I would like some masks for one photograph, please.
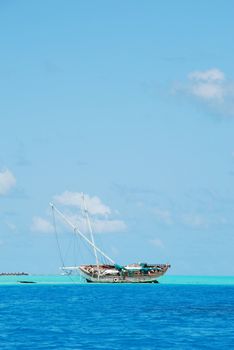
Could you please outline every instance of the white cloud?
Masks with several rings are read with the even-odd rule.
[[[93,231],[96,233],[107,233],[120,232],[125,231],[127,227],[124,221],[114,218],[119,214],[117,210],[112,211],[109,207],[102,203],[101,199],[96,196],[91,196],[87,194],[84,194],[85,202],[90,216],[90,220],[92,225]],[[86,219],[85,220],[83,209],[84,209],[83,198],[83,194],[79,192],[72,192],[66,191],[59,195],[54,196],[55,203],[62,204],[65,208],[65,214],[73,224],[77,226],[82,232],[86,233],[89,231]],[[77,211],[77,207],[81,209],[81,211]]]
[[[17,227],[16,229],[16,225],[11,222],[7,221],[5,222],[8,227],[11,231],[16,231]]]
[[[193,228],[206,228],[208,227],[208,223],[207,221],[202,215],[194,213],[190,213],[182,215],[181,220],[182,224],[189,226]]]
[[[217,69],[212,69],[205,71],[199,71],[191,72],[188,77],[191,82],[189,87],[190,93],[199,98],[206,100],[215,100],[220,102],[224,97],[226,93],[226,85],[224,84],[225,78],[223,72]]]
[[[120,220],[112,219],[97,219],[90,217],[90,220],[92,228],[95,234],[96,233],[106,233],[121,232],[126,231],[127,227],[124,221]],[[78,214],[76,214],[69,212],[71,213],[65,213],[65,216],[76,226],[77,226],[80,231],[84,233],[88,233],[89,229],[86,218]]]
[[[192,84],[190,92],[195,96],[199,98],[201,98],[205,100],[212,100],[220,101],[224,98],[225,92],[224,88],[220,85],[215,83],[203,82],[198,82],[200,83]]]
[[[59,195],[54,196],[54,201],[65,206],[73,206],[81,208],[83,208],[83,194],[78,192],[74,192],[66,191]],[[84,194],[84,196],[87,208],[90,214],[94,215],[96,214],[106,216],[111,214],[111,212],[110,208],[102,203],[100,199],[96,196],[91,197],[87,194]]]
[[[190,80],[205,81],[223,81],[225,78],[224,73],[218,69],[216,68],[214,68],[209,70],[203,71],[196,71],[189,73],[188,77]]]
[[[230,116],[234,116],[234,82],[231,80],[226,78],[223,72],[217,68],[213,68],[208,70],[202,71],[194,71],[189,73],[186,82],[180,83],[175,87],[174,91],[178,93],[179,92],[185,93],[190,96],[195,98],[211,109],[211,110],[217,114]]]
[[[156,218],[161,222],[168,224],[172,224],[173,221],[172,218],[171,214],[169,210],[165,210],[158,208],[153,208],[153,212]]]
[[[8,193],[15,185],[16,184],[16,180],[12,172],[7,169],[6,170],[0,171],[0,195],[4,195]]]
[[[31,230],[35,232],[37,232],[48,233],[53,232],[53,228],[52,224],[48,221],[40,217],[33,217],[32,221]]]
[[[94,230],[95,232],[99,233],[103,233],[120,232],[125,231],[127,227],[123,220],[95,220],[93,224]]]
[[[157,238],[153,238],[155,239],[150,240],[150,244],[151,244],[159,248],[164,248],[164,245],[162,241],[160,240],[162,239]]]

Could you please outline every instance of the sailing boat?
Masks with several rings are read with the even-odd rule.
[[[73,224],[68,217],[67,217],[52,203],[50,203],[54,220],[55,223],[55,213],[60,216],[63,221],[71,227],[75,234],[79,236],[92,248],[94,256],[95,256],[96,264],[86,264],[78,266],[64,266],[61,268],[64,273],[71,273],[74,271],[78,271],[85,279],[88,283],[158,283],[157,278],[165,274],[170,266],[169,264],[159,264],[137,263],[129,264],[124,266],[118,264],[98,247],[97,246],[94,241],[93,232],[87,208],[85,202],[84,196],[83,195],[84,211],[90,234],[90,240],[85,234],[80,231],[78,227]],[[98,254],[105,259],[106,263],[101,263],[98,257]]]

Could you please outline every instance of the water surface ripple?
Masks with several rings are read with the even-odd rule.
[[[9,350],[16,349],[101,349],[115,350],[126,349],[132,350],[139,349],[232,349],[234,342],[234,286],[184,285],[101,285],[78,284],[74,285],[13,285],[0,287],[0,348]]]

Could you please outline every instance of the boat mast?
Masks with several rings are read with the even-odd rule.
[[[97,251],[95,245],[93,234],[93,232],[91,224],[87,207],[84,194],[83,192],[82,194],[83,203],[84,207],[84,211],[85,215],[89,230],[92,244],[93,244],[93,248],[96,261],[97,268],[98,270],[98,275],[100,272],[99,262],[98,260]]]
[[[107,255],[100,249],[87,238],[78,228],[78,227],[73,224],[60,210],[55,207],[53,203],[50,203],[52,210],[56,211],[56,213],[60,215],[63,220],[75,231],[73,232],[81,236],[88,244],[92,246],[93,250],[94,249],[110,262],[111,264],[115,264],[115,262]]]

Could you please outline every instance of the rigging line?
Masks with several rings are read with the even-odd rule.
[[[86,251],[86,253],[87,254],[83,255],[83,259],[86,264],[87,262],[87,260],[95,258],[94,257],[93,250],[87,242],[83,240],[80,240],[80,245],[81,251]],[[94,265],[94,262],[93,263]]]
[[[64,214],[53,205],[53,203],[50,203],[50,205],[54,207],[54,209],[69,226],[73,228],[74,232],[78,235],[79,235],[91,246],[96,249],[96,251],[106,258],[107,259],[113,264],[114,264],[114,261],[106,254],[99,248],[90,241],[78,228],[78,227],[73,224]]]
[[[71,281],[73,284],[78,284],[81,283],[73,279],[73,275],[72,277],[69,273],[67,276]],[[80,278],[80,274],[79,273],[75,276],[79,275]]]
[[[96,261],[96,264],[99,272],[99,264],[98,257],[95,245],[93,234],[93,230],[91,224],[87,207],[84,194],[83,192],[82,196],[83,200],[83,204],[85,216],[88,228],[90,235],[91,241],[93,245],[93,249]]]
[[[64,259],[63,258],[61,248],[59,242],[57,229],[56,224],[54,209],[54,207],[51,207],[52,209],[53,223],[55,234],[57,244],[59,252],[60,259],[62,264],[62,267],[65,267]],[[80,283],[76,281],[71,277],[73,276],[68,275],[68,277],[74,285],[75,284],[79,284]],[[75,232],[74,233],[75,235]],[[79,275],[80,277],[80,274]]]
[[[75,233],[73,229],[73,233],[69,241],[68,242],[67,247],[66,245],[66,250],[63,256],[64,256],[64,261],[66,260],[67,262],[67,258],[70,253],[71,253],[72,249],[72,244],[73,246],[73,254],[74,252],[75,241],[78,239],[76,234]]]
[[[62,254],[61,248],[59,242],[57,229],[56,225],[55,216],[54,209],[52,206],[52,209],[53,223],[55,235],[58,248],[60,260],[61,260],[62,266],[63,267],[65,266]]]
[[[64,261],[66,260],[67,262],[67,257],[70,253],[70,249],[72,245],[73,239],[72,237],[68,240],[68,244],[66,241],[66,249],[64,249],[65,252],[63,256],[64,256]]]
[[[77,238],[75,234],[73,236],[73,252],[74,266],[77,266],[77,257],[78,253],[77,248]]]

